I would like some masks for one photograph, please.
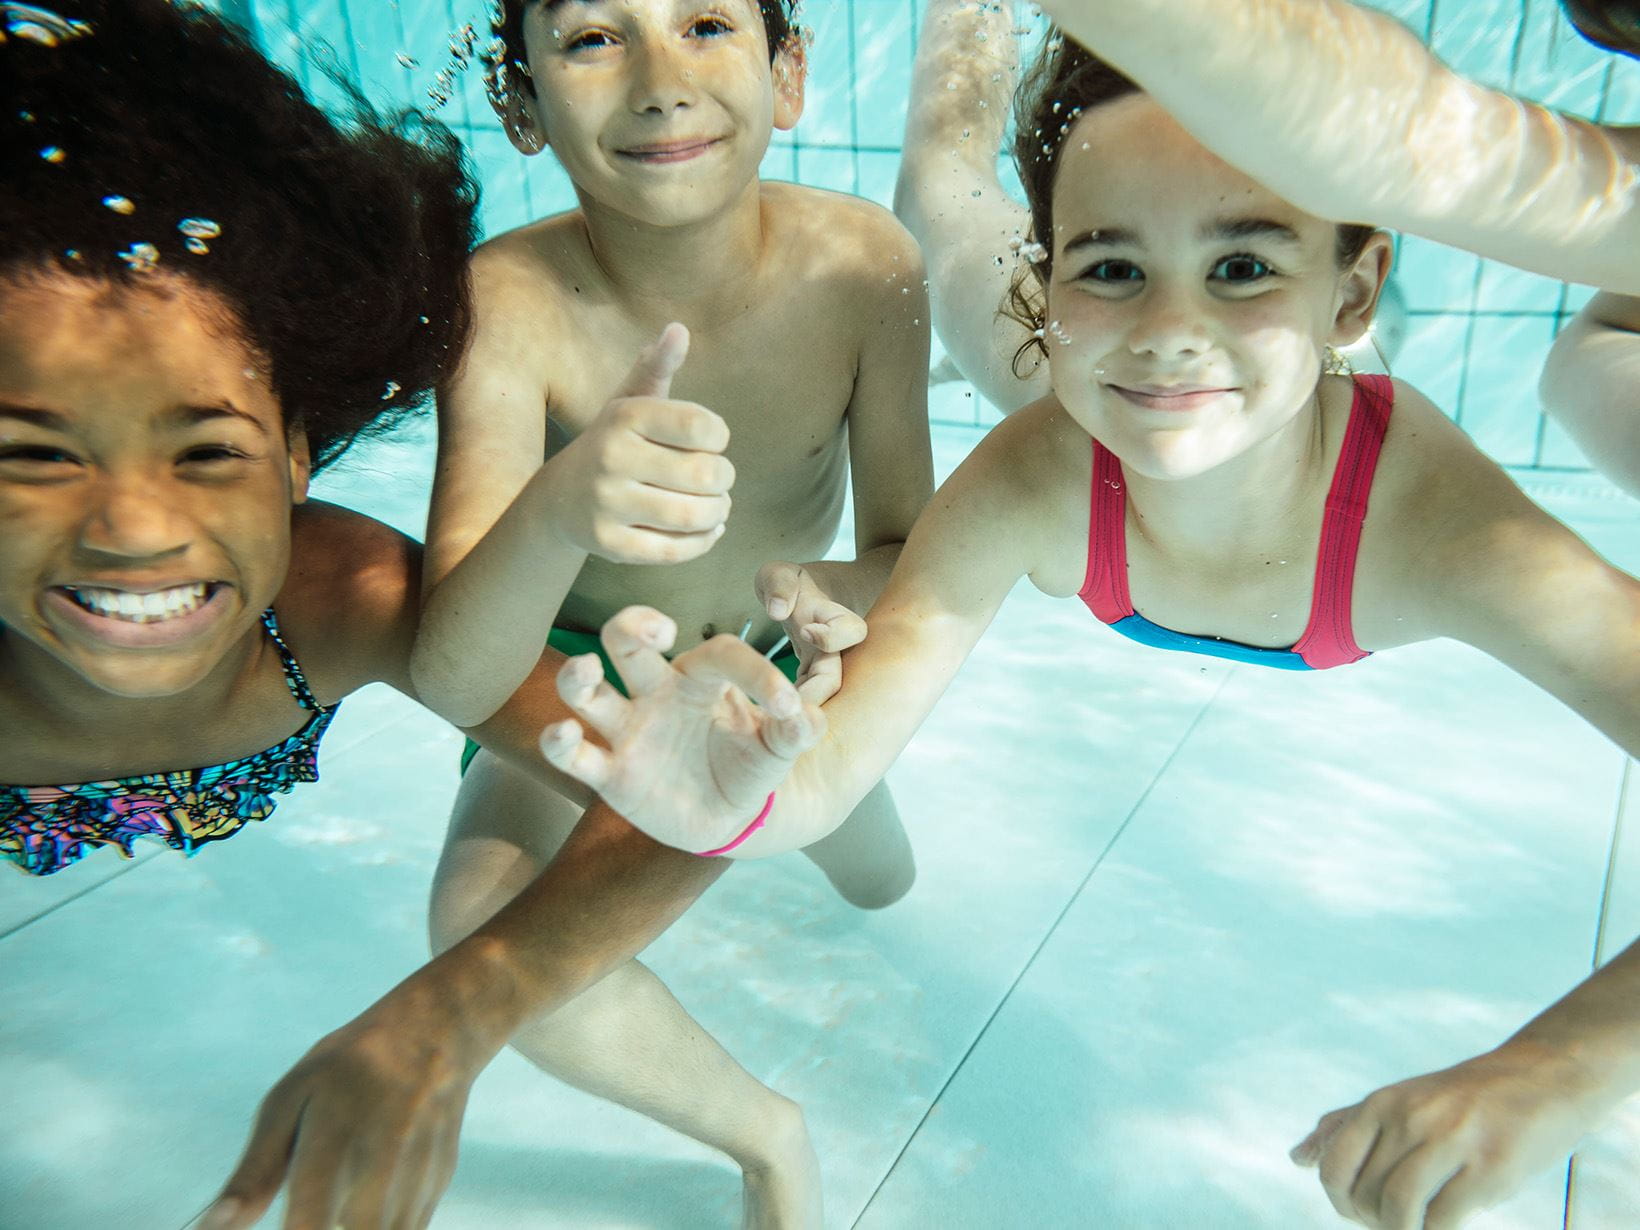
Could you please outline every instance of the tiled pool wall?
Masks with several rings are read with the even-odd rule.
[[[1543,358],[1558,328],[1592,293],[1415,238],[1404,239],[1394,279],[1406,311],[1406,333],[1393,357],[1392,371],[1419,387],[1456,418],[1495,459],[1514,468],[1579,469],[1586,465],[1576,447],[1540,411],[1536,389]],[[898,163],[910,72],[925,0],[806,0],[800,18],[813,34],[807,110],[796,132],[776,135],[765,163],[766,174],[889,202]],[[465,0],[217,0],[252,28],[265,50],[294,71],[319,99],[337,98],[322,62],[356,80],[381,107],[425,105],[436,75],[451,63],[451,34],[471,22],[485,38],[488,4]],[[1448,63],[1473,78],[1593,119],[1618,122],[1640,121],[1640,64],[1592,48],[1571,30],[1555,0],[1381,0],[1376,5],[1411,27]],[[477,70],[457,75],[453,95],[437,114],[465,140],[484,186],[483,226],[496,233],[573,205],[568,182],[549,154],[525,159],[512,149],[486,102]],[[931,390],[931,415],[936,422],[987,423],[997,414],[962,386],[947,384]]]

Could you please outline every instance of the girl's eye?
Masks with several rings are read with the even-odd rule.
[[[1213,279],[1231,282],[1247,282],[1256,281],[1273,275],[1275,271],[1269,264],[1254,256],[1247,254],[1236,254],[1222,259],[1214,266],[1210,275]]]
[[[20,463],[32,465],[51,465],[74,464],[78,461],[73,455],[62,449],[46,445],[21,445],[0,446],[0,463]]]
[[[184,464],[210,464],[236,460],[247,459],[250,455],[228,444],[212,444],[192,447],[183,452],[178,461]]]
[[[1115,259],[1098,262],[1085,271],[1081,277],[1101,282],[1138,282],[1144,279],[1143,271],[1130,261]]]

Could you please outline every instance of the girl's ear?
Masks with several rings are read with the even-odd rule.
[[[525,75],[528,71],[509,59],[501,68],[504,88],[498,94],[492,93],[489,100],[492,109],[499,118],[512,145],[521,153],[528,156],[540,153],[548,144],[544,133],[529,103],[528,94],[533,94],[533,87]]]
[[[775,98],[773,125],[776,130],[786,131],[795,127],[804,109],[807,68],[806,48],[800,35],[794,32],[776,54],[772,66]]]
[[[1331,345],[1341,349],[1358,341],[1366,334],[1376,312],[1378,303],[1392,266],[1395,242],[1387,231],[1375,231],[1369,238],[1353,265],[1342,277],[1333,328],[1328,340]]]
[[[311,448],[305,428],[299,423],[292,423],[287,428],[287,447],[289,460],[292,504],[300,504],[306,501],[312,470]]]

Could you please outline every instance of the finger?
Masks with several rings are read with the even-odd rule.
[[[1295,1163],[1304,1166],[1315,1166],[1327,1144],[1349,1117],[1355,1108],[1334,1109],[1321,1117],[1308,1136],[1290,1151],[1290,1156]]]
[[[773,620],[785,620],[794,609],[801,582],[803,571],[798,565],[782,561],[774,561],[765,564],[759,569],[754,582],[754,587],[758,600]]]
[[[634,484],[620,504],[621,514],[630,526],[676,534],[698,534],[708,532],[725,523],[729,515],[732,503],[727,495],[705,496],[686,494],[638,484]]]
[[[557,680],[559,694],[568,706],[607,740],[624,727],[630,716],[631,703],[607,683],[600,659],[595,654],[582,654],[568,659],[559,670]]]
[[[834,613],[804,627],[803,636],[811,643],[826,653],[838,653],[860,643],[866,638],[867,623],[856,613],[846,608],[833,605]]]
[[[553,767],[586,785],[590,790],[601,795],[611,779],[613,768],[608,752],[585,740],[581,726],[573,721],[563,721],[547,726],[539,738],[540,753]]]
[[[778,668],[749,645],[735,637],[724,634],[714,637],[678,657],[671,666],[698,688],[714,693],[725,684],[738,688],[775,718],[783,719],[795,717],[801,713],[802,706],[795,687]]]
[[[685,562],[700,557],[713,548],[726,532],[726,526],[722,523],[703,533],[682,534],[650,529],[623,527],[608,533],[598,551],[600,556],[613,562],[633,564],[667,564]]]
[[[1425,1210],[1423,1230],[1457,1230],[1471,1213],[1489,1208],[1505,1199],[1514,1189],[1518,1180],[1506,1171],[1462,1166],[1450,1177],[1429,1202]]]
[[[282,1082],[268,1094],[259,1109],[249,1142],[237,1166],[219,1195],[197,1224],[196,1230],[243,1230],[255,1224],[273,1201],[284,1181],[305,1097],[289,1093]]]
[[[836,654],[821,654],[806,665],[797,685],[799,694],[805,704],[821,707],[840,690],[842,681],[841,656]]]
[[[398,1222],[389,1220],[388,1209],[398,1198],[398,1188],[401,1182],[415,1183],[408,1168],[411,1150],[404,1144],[388,1143],[385,1148],[379,1140],[373,1146],[355,1143],[347,1165],[340,1173],[346,1177],[335,1186],[344,1197],[339,1203],[341,1212],[329,1226],[395,1228]],[[315,1230],[329,1230],[326,1226]]]
[[[281,1230],[333,1230],[341,1221],[340,1214],[347,1188],[341,1160],[346,1151],[342,1141],[334,1137],[322,1141],[318,1132],[299,1134],[291,1161],[288,1199]]]
[[[665,443],[647,437],[633,443],[631,449],[620,458],[617,468],[635,482],[658,489],[694,495],[715,496],[728,495],[737,476],[733,463],[717,449]],[[664,430],[673,437],[715,440],[714,415],[700,407],[681,403],[668,403],[668,407],[680,407],[691,412],[698,421],[671,424],[666,429],[650,423],[648,414],[639,415],[639,429]],[[710,415],[710,420],[699,420],[698,415]],[[663,417],[658,408],[654,415]]]
[[[763,743],[770,753],[783,760],[794,761],[819,742],[825,731],[827,723],[822,710],[811,704],[805,704],[797,715],[788,719],[771,719],[764,724],[761,731]]]
[[[660,612],[646,606],[630,606],[619,611],[601,629],[600,638],[606,653],[614,663],[629,693],[635,698],[652,692],[671,676],[672,668],[663,655],[676,642],[676,624]]]
[[[1387,1230],[1421,1230],[1425,1225],[1425,1211],[1432,1197],[1462,1165],[1456,1150],[1445,1144],[1425,1143],[1405,1153],[1383,1179],[1374,1204],[1366,1211],[1376,1216],[1376,1224]]]
[[[1380,1129],[1376,1118],[1356,1107],[1324,1146],[1318,1165],[1321,1183],[1335,1210],[1345,1217],[1354,1218],[1356,1212],[1352,1192],[1361,1169],[1377,1143]]]
[[[440,1132],[418,1167],[420,1180],[396,1214],[392,1225],[410,1230],[424,1230],[430,1223],[439,1201],[453,1176],[457,1159],[457,1150],[453,1141],[449,1139],[450,1133]]]
[[[686,458],[702,453],[713,455],[721,454],[727,447],[730,439],[729,427],[720,415],[696,403],[676,400],[642,398],[622,402],[620,423],[650,445],[668,448]],[[640,449],[627,465],[663,465],[661,460],[651,455],[646,458]]]
[[[671,382],[687,356],[690,340],[687,327],[675,322],[666,326],[658,338],[641,352],[616,395],[618,397],[646,397],[669,398]]]

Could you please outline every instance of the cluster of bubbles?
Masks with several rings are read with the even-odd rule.
[[[448,44],[451,59],[435,75],[433,84],[428,88],[428,101],[435,110],[449,103],[455,87],[455,79],[468,68],[477,46],[478,35],[474,26],[470,22],[451,34]],[[400,53],[399,62],[407,67],[416,66],[414,58]]]
[[[207,255],[210,250],[208,241],[218,238],[222,233],[222,226],[212,219],[201,217],[186,217],[179,221],[176,228],[183,237],[185,249],[196,255]],[[148,242],[136,242],[116,254],[135,273],[152,273],[160,262],[160,253],[156,245]],[[137,210],[136,204],[128,197],[111,193],[102,198],[101,205],[122,216],[132,216]],[[75,249],[66,254],[72,259],[77,259],[79,255]]]

